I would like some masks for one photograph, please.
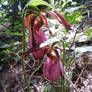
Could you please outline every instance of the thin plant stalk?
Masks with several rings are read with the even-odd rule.
[[[24,74],[24,79],[26,83],[28,92],[31,92],[30,86],[28,81],[27,78],[25,70],[24,59],[24,54],[22,57],[22,62],[21,60],[22,66],[22,67]],[[22,24],[23,36],[23,52],[25,52],[26,45],[25,36],[25,31],[24,18],[24,14],[22,12]]]
[[[64,63],[66,60],[66,56],[65,45],[62,39],[61,41],[63,45],[63,60],[62,58],[63,63],[63,67],[64,69],[64,64],[66,63]],[[62,87],[62,92],[65,92],[65,88],[64,81],[66,80],[62,80],[62,85],[61,83]]]
[[[63,41],[64,40],[61,40],[63,47],[63,60],[62,58],[63,64],[63,68],[64,66],[65,63],[64,63],[66,60],[66,56],[65,45]]]

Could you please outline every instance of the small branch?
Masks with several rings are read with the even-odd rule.
[[[43,64],[44,63],[40,63],[40,64],[35,70],[35,72],[34,70],[30,76],[29,81],[30,82],[33,75],[40,69]]]
[[[74,85],[76,85],[83,72],[86,67],[86,65],[82,70],[76,81]]]
[[[73,40],[69,49],[70,50],[74,43],[76,37],[77,31],[78,30],[74,30],[76,31],[74,36],[73,39]]]
[[[29,63],[23,62],[31,69],[35,66],[36,62],[35,60],[32,65],[27,64]]]
[[[68,79],[68,82],[72,85],[76,92],[81,92],[76,88],[75,84],[73,84],[71,80],[65,75],[64,77],[67,81]]]

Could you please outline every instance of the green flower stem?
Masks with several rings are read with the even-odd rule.
[[[63,68],[65,64],[64,62],[66,61],[66,56],[65,45],[62,39],[61,41],[63,45],[63,60],[62,58],[63,64]]]
[[[65,64],[64,62],[66,61],[66,56],[65,45],[63,40],[61,40],[61,41],[63,45],[63,58],[61,64],[63,61],[63,69]],[[62,87],[62,92],[63,92],[67,91],[65,89],[64,81],[66,80],[62,80],[62,85],[61,83]]]
[[[24,74],[24,79],[26,83],[27,86],[28,92],[31,92],[30,86],[28,81],[27,78],[25,71],[24,58],[24,54],[22,57],[22,61],[21,64],[22,62],[22,67]],[[24,13],[22,13],[22,24],[23,36],[23,52],[25,52],[26,45],[25,36],[25,31],[24,18]]]

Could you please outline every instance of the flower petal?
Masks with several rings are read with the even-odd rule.
[[[24,19],[26,28],[28,28],[29,30],[30,26],[30,22],[33,16],[33,14],[31,14],[27,16],[26,15]]]
[[[36,45],[39,46],[39,45],[47,40],[45,34],[42,29],[39,29],[39,31],[34,31],[34,37]],[[44,50],[46,49],[42,48],[44,49],[39,49],[31,53],[37,58],[42,58],[44,55]],[[32,33],[30,31],[29,36],[29,47],[30,49],[35,47],[32,45]]]
[[[61,14],[56,11],[52,12],[54,11],[50,11],[44,10],[44,12],[48,13],[50,15],[54,18],[60,23],[68,30],[71,30],[71,25],[69,23]]]
[[[42,26],[44,24],[42,19],[39,15],[37,16],[36,16],[33,27],[34,29],[32,30],[36,31],[40,31],[39,30]]]
[[[55,61],[50,58],[47,58],[47,59],[44,65],[44,71],[43,69],[45,79],[46,79],[53,82],[54,81],[58,80],[60,77],[61,76],[59,64],[60,61]]]
[[[52,32],[50,30],[48,25],[46,16],[42,14],[41,16],[45,26],[48,28],[50,34],[52,35]]]
[[[71,26],[69,22],[63,17],[65,16],[62,16],[59,12],[55,11],[54,11],[59,18],[61,19],[62,23],[65,27],[66,29],[71,30]]]
[[[39,47],[39,45],[47,40],[45,34],[41,28],[40,27],[39,31],[34,31],[34,37],[36,45],[38,45]],[[29,48],[33,48],[32,43],[32,33],[30,31],[29,36]]]
[[[39,49],[36,51],[32,52],[33,56],[34,56],[38,59],[42,59],[45,53],[45,49],[43,48],[44,49]]]

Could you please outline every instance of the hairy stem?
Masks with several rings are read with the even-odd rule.
[[[24,74],[24,79],[26,83],[28,92],[31,92],[30,86],[28,81],[27,78],[25,70],[24,59],[24,54],[22,57],[22,62],[21,60],[22,66],[22,67]],[[23,52],[25,52],[26,45],[25,36],[25,31],[24,18],[24,13],[22,13],[22,24],[23,36]]]
[[[66,60],[66,56],[65,45],[63,40],[61,40],[63,47],[63,58],[61,64],[63,61],[63,67],[64,69],[64,64],[66,63],[64,63]],[[65,88],[64,81],[66,80],[62,80],[62,92],[65,92]]]
[[[66,60],[66,56],[65,45],[63,41],[64,40],[61,40],[63,47],[63,60],[62,58],[63,64],[63,68],[64,66],[65,63],[64,63]]]

